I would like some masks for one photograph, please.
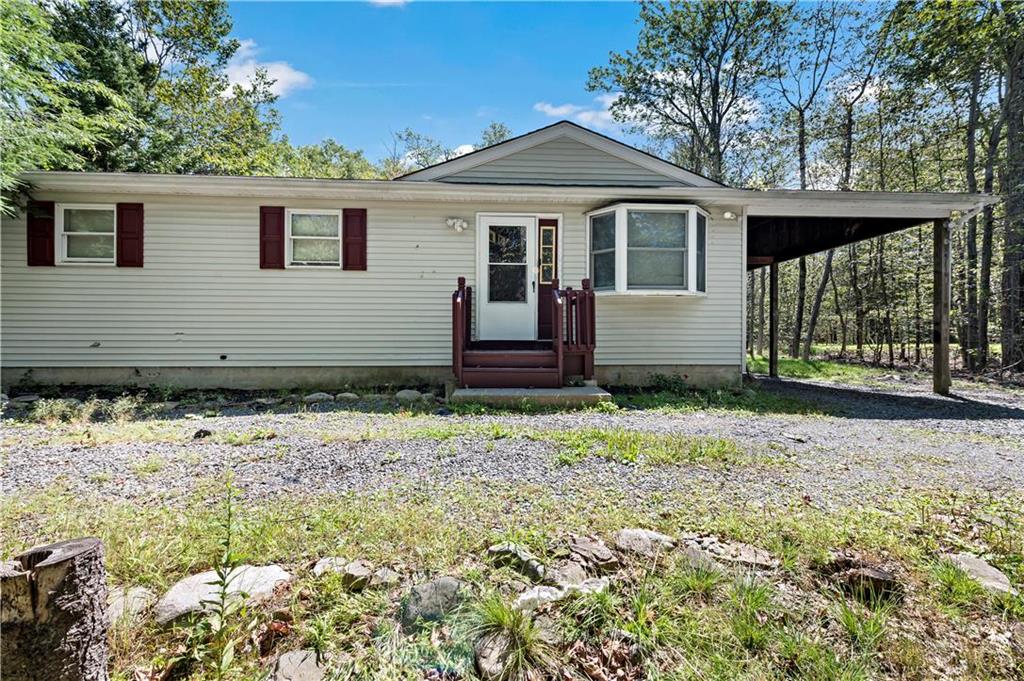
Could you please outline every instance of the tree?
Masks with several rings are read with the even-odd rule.
[[[0,5],[0,210],[9,214],[13,209],[10,194],[21,186],[18,175],[28,169],[83,168],[90,152],[110,139],[118,131],[126,128],[134,121],[123,100],[103,84],[91,79],[72,80],[64,76],[72,66],[84,63],[79,46],[54,38],[51,17],[45,8],[29,0],[4,0]],[[81,104],[83,100],[102,100],[109,104],[101,111],[91,110]]]
[[[475,148],[480,149],[500,143],[512,137],[511,129],[503,123],[494,121],[482,132],[480,141]]]
[[[350,151],[330,137],[316,144],[292,146],[286,136],[276,144],[275,162],[273,173],[280,176],[345,179],[371,179],[377,176],[377,171],[365,157],[362,151]]]
[[[225,68],[240,46],[230,35],[232,23],[225,1],[185,2],[181,0],[93,0],[88,3],[61,0],[55,4],[54,33],[89,54],[89,60],[66,67],[64,75],[70,80],[92,77],[129,104],[138,124],[96,148],[88,157],[87,168],[112,171],[187,172],[242,174],[270,171],[278,120],[267,74],[258,72],[250,84],[230,85]],[[83,94],[78,101],[83,110],[102,112],[110,105],[105,100]]]
[[[615,120],[633,123],[653,135],[675,140],[689,168],[723,182],[728,177],[727,156],[738,148],[758,114],[757,96],[769,73],[767,51],[785,22],[785,11],[771,2],[674,0],[670,3],[644,2],[640,10],[640,30],[636,49],[622,53],[612,53],[608,65],[592,69],[588,81],[589,90],[621,93],[610,108]]]

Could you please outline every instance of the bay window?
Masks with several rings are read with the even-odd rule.
[[[590,276],[594,290],[627,294],[669,294],[684,295],[706,291],[706,261],[707,215],[694,205],[665,205],[620,204],[590,213],[589,222]]]

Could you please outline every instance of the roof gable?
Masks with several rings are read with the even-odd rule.
[[[437,181],[459,183],[536,185],[612,186],[681,186],[714,187],[723,185],[625,144],[567,121],[561,122],[445,162],[410,173],[396,179],[404,181]]]

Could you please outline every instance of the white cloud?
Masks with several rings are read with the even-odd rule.
[[[582,107],[571,104],[565,104],[556,106],[546,102],[539,102],[534,105],[534,110],[543,113],[548,116],[553,117],[567,117],[579,111]]]
[[[557,106],[547,102],[539,102],[534,105],[533,109],[550,117],[569,118],[585,126],[600,129],[611,129],[617,127],[617,123],[612,117],[610,108],[620,96],[619,92],[612,94],[603,94],[594,98],[594,103],[589,106],[584,106],[568,103]]]
[[[475,149],[474,145],[470,144],[463,144],[456,147],[452,150],[452,158],[456,158],[465,155],[474,151]]]
[[[260,50],[254,40],[247,39],[240,41],[239,48],[226,67],[226,72],[230,85],[240,84],[245,85],[249,83],[258,69],[265,70],[268,76],[274,83],[271,88],[272,92],[283,98],[295,90],[311,87],[313,83],[312,77],[283,61],[261,62],[256,58]]]

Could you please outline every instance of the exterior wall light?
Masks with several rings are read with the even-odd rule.
[[[467,219],[451,217],[446,219],[446,223],[448,227],[457,233],[463,232],[468,226]]]
[[[730,220],[734,220],[737,218],[737,214],[735,212],[731,211],[725,211],[723,214],[724,219]]]

